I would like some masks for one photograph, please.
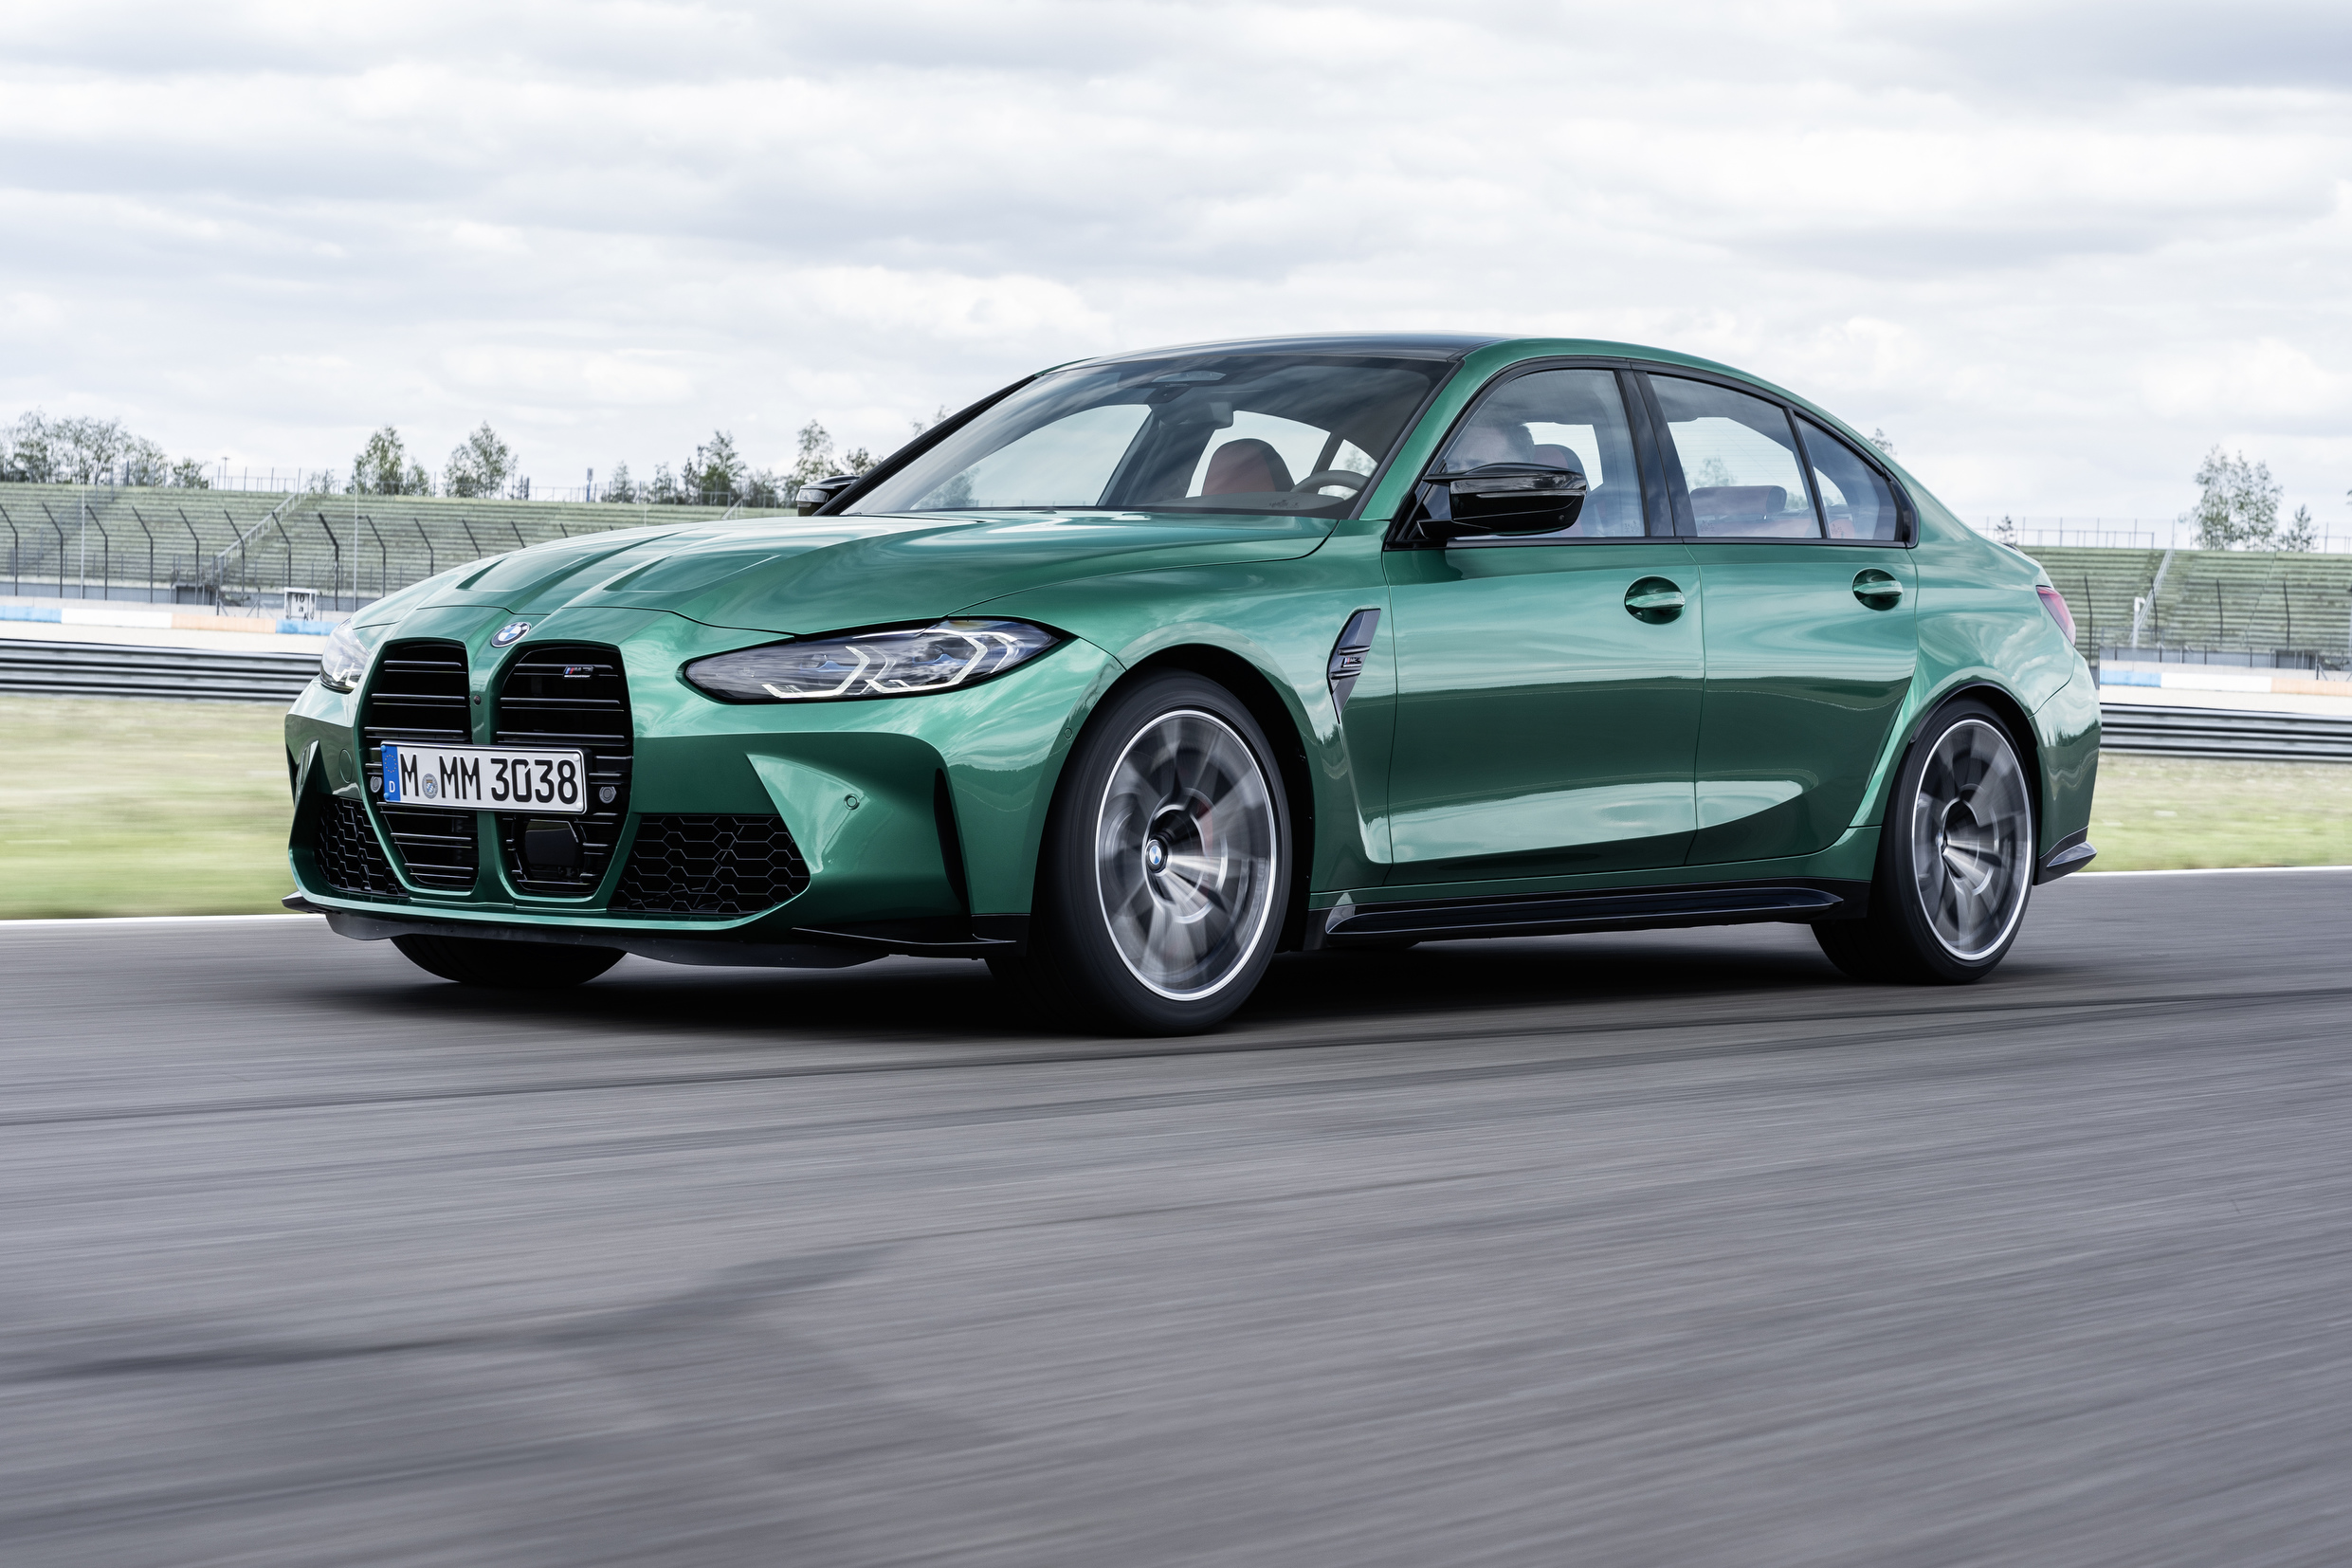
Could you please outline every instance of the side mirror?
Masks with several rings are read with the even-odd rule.
[[[845,490],[861,481],[862,475],[834,475],[804,485],[797,490],[793,499],[797,516],[811,516]]]
[[[1460,472],[1431,474],[1424,486],[1424,507],[1431,521],[1446,533],[1533,534],[1554,532],[1576,523],[1589,488],[1585,476],[1575,469],[1522,463],[1492,463]]]

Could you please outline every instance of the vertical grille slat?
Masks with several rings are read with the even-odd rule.
[[[501,680],[497,702],[497,739],[501,744],[577,747],[586,754],[588,811],[569,818],[534,818],[525,813],[500,813],[496,821],[508,879],[520,889],[533,894],[583,896],[600,885],[628,813],[633,735],[626,676],[617,648],[599,645],[550,644],[527,647],[512,661]]]
[[[455,642],[413,641],[392,644],[378,662],[367,694],[362,721],[363,758],[371,797],[381,800],[381,746],[384,742],[463,745],[472,741],[466,650]],[[418,884],[443,891],[470,891],[479,874],[479,850],[473,813],[379,804],[387,833],[408,876]]]
[[[757,913],[785,902],[806,888],[810,874],[787,826],[780,817],[754,815],[649,815],[641,819],[627,866],[610,907],[613,914],[731,917]]]

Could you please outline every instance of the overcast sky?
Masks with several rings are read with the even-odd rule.
[[[2331,533],[2352,535],[2352,4],[191,4],[11,1],[0,82],[0,410],[116,415],[182,456],[345,468],[368,428],[393,422],[429,466],[486,417],[543,488],[627,461],[641,479],[723,427],[757,464],[789,464],[794,428],[815,416],[849,444],[895,447],[915,419],[1060,359],[1168,342],[1319,329],[1442,328],[1603,337],[1693,351],[1762,374],[1894,440],[1905,462],[1962,514],[2171,516],[2188,505],[2198,455],[2217,442],[2265,460]]]

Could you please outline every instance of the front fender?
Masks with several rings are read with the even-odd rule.
[[[1001,597],[971,610],[1060,627],[1103,647],[1122,672],[1197,649],[1247,666],[1279,704],[1291,736],[1269,735],[1279,748],[1288,739],[1303,757],[1311,817],[1308,884],[1313,891],[1373,885],[1385,878],[1389,858],[1385,797],[1395,682],[1384,627],[1342,713],[1333,701],[1327,674],[1333,645],[1355,611],[1388,606],[1377,539],[1337,540],[1305,559],[1166,570],[1094,579]],[[1096,692],[1077,719],[1082,723],[1103,692]]]

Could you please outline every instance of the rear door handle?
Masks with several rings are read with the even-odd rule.
[[[1645,623],[1661,624],[1677,619],[1684,610],[1687,599],[1678,585],[1668,579],[1652,576],[1638,580],[1629,588],[1625,596],[1625,606],[1629,613]]]
[[[1865,569],[1853,578],[1852,591],[1859,603],[1875,610],[1888,610],[1895,607],[1903,595],[1903,586],[1891,574],[1877,569]]]

